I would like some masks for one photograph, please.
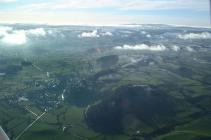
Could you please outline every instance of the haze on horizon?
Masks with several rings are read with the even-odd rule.
[[[209,0],[196,1],[198,0],[44,0],[0,0],[0,23],[14,23],[55,24],[68,24],[75,25],[79,24],[104,25],[132,24],[167,24],[176,25],[199,26],[209,26]]]

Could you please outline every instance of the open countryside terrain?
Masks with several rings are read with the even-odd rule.
[[[211,140],[211,135],[211,30],[204,28],[182,27],[177,27],[165,25],[125,25],[116,27],[74,26],[67,26],[33,25],[16,24],[12,25],[0,25],[0,124],[12,140],[55,140],[59,139],[64,140],[182,140]]]

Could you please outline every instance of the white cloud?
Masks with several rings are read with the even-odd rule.
[[[7,34],[8,31],[12,31],[14,29],[12,27],[4,26],[0,26],[0,37],[5,36],[3,35]]]
[[[146,35],[148,33],[146,31],[142,31],[141,34]]]
[[[10,31],[14,28],[8,26],[0,26],[0,31]]]
[[[134,45],[128,45],[118,46],[114,47],[114,49],[119,50],[142,50],[157,51],[165,51],[166,49],[167,48],[163,45],[155,45],[149,46],[145,44],[140,44],[136,45],[132,46]]]
[[[92,32],[84,32],[80,35],[78,35],[78,37],[85,38],[97,38],[101,36],[99,35],[97,30],[93,30]]]
[[[187,48],[186,46],[187,51],[192,52],[194,52],[194,49],[188,46]]]
[[[172,50],[176,51],[176,52],[180,50],[180,47],[176,45],[174,45],[173,47],[172,45]]]
[[[195,39],[211,39],[211,33],[205,32],[201,33],[197,33],[199,34],[195,33],[183,34],[178,35],[178,38],[186,40]]]
[[[54,31],[52,30],[48,30],[48,34],[53,35]]]
[[[46,31],[42,28],[38,28],[34,29],[26,30],[26,33],[29,34],[37,36],[46,36]]]
[[[149,34],[146,35],[147,38],[151,38],[151,35]]]
[[[98,38],[102,36],[112,36],[114,35],[110,32],[101,32],[101,34],[98,30],[94,30],[90,32],[84,32],[79,35],[78,36],[78,37],[83,38]]]
[[[0,26],[0,42],[8,45],[22,45],[26,43],[27,43],[28,37],[30,36],[34,36],[38,37],[42,36],[46,36],[46,33],[44,29],[43,28],[39,28],[26,30],[15,30],[11,27],[5,26]]]
[[[5,34],[3,38],[1,40],[2,42],[7,44],[10,45],[21,45],[26,43],[27,39],[26,35],[24,31],[13,31],[13,33],[9,33]]]
[[[110,32],[104,32],[106,33],[101,33],[102,36],[112,36],[114,35]]]

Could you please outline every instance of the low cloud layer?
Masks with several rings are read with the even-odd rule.
[[[198,39],[211,39],[211,33],[205,32],[201,33],[193,33],[185,34],[181,35],[183,34],[178,35],[178,38],[185,40]]]
[[[3,26],[1,26],[0,29],[0,42],[8,45],[22,45],[26,43],[27,43],[27,41],[29,37],[30,36],[41,37],[46,36],[47,33],[46,32],[43,28],[39,28],[26,30],[16,30],[11,27]]]
[[[117,46],[113,49],[120,50],[142,50],[157,51],[165,51],[166,49],[167,48],[163,45],[154,45],[150,46],[145,44],[140,44],[136,45],[132,46],[134,45],[125,45],[121,46]]]

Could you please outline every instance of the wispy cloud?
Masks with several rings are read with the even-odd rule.
[[[74,0],[76,1],[70,0],[62,0],[62,1],[57,0],[53,2],[52,2],[34,3],[26,5],[23,5],[22,8],[31,9],[63,9],[79,9],[94,8],[111,7],[117,7],[121,2],[119,4],[119,0]]]
[[[19,0],[0,0],[0,3],[6,3],[17,2]]]
[[[134,1],[130,1],[122,5],[121,8],[126,9],[146,10],[152,10],[169,9],[183,9],[200,10],[206,10],[207,6],[207,2],[205,1],[187,0],[140,0],[136,0]]]
[[[188,0],[73,0],[57,0],[53,2],[36,3],[28,4],[29,5],[24,5],[23,8],[38,9],[69,9],[69,8],[73,9],[77,9],[96,8],[114,8],[124,10],[152,10],[171,9],[182,9],[201,10],[206,10],[208,7],[208,2],[203,0],[204,1]]]
[[[0,0],[0,3],[5,2],[9,4],[4,4],[0,5],[0,15],[1,23],[11,22],[32,23],[37,23],[70,24],[75,24],[79,23],[86,24],[102,24],[102,22],[106,24],[121,24],[140,23],[171,24],[175,24],[197,26],[207,26],[209,23],[208,5],[208,1],[204,0],[198,1],[200,0],[44,0],[46,1],[40,0],[22,0],[24,1],[16,0]],[[12,2],[17,2],[14,4],[10,4]],[[197,20],[200,18],[202,20]]]

